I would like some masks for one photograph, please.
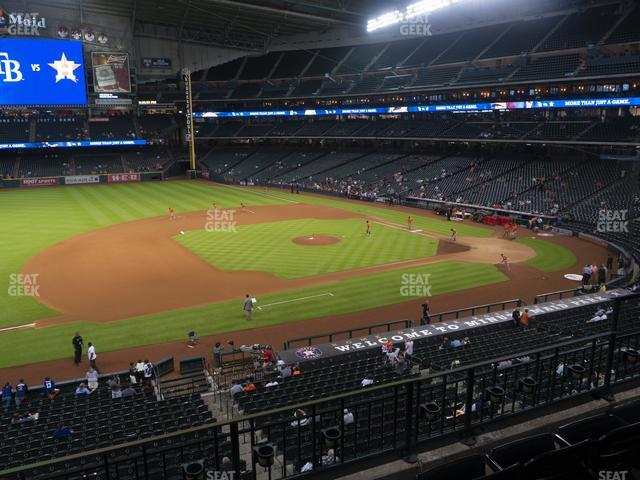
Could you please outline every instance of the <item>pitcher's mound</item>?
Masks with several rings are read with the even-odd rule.
[[[462,245],[456,242],[445,240],[440,240],[438,243],[437,255],[451,254],[463,252],[470,250],[470,247],[466,245]]]
[[[318,246],[334,244],[339,242],[340,240],[339,238],[331,236],[322,236],[308,235],[310,236],[305,236],[294,238],[292,241],[297,244],[304,245],[309,245]]]

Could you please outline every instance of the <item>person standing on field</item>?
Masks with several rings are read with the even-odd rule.
[[[244,299],[243,309],[245,312],[246,317],[247,321],[252,321],[253,301],[249,294],[246,294],[245,301]]]
[[[83,339],[77,331],[72,339],[72,343],[74,351],[74,362],[77,367],[81,363],[81,359],[83,343]]]
[[[92,343],[90,342],[89,341],[88,346],[87,354],[90,362],[91,367],[100,375],[100,371],[97,366],[96,361],[97,357],[96,350]]]

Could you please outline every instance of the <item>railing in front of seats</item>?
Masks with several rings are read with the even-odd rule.
[[[404,319],[387,322],[368,325],[351,329],[319,334],[303,337],[286,340],[284,343],[283,350],[288,350],[301,345],[309,346],[320,343],[332,342],[336,340],[351,339],[355,337],[383,332],[389,332],[395,329],[410,328],[414,326],[413,320]]]

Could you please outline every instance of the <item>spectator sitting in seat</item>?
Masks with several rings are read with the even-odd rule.
[[[455,349],[464,346],[468,345],[470,342],[468,336],[461,340],[457,339],[451,340],[445,336],[440,347],[439,348],[440,350],[445,349]]]
[[[265,388],[268,388],[279,385],[278,384],[278,383],[275,379],[265,384]]]
[[[20,424],[29,423],[35,421],[39,418],[39,413],[31,410],[30,410],[25,414],[21,416],[17,413],[15,414],[14,419],[16,415],[18,418],[18,422],[16,422]],[[13,419],[11,423],[14,423]]]
[[[131,397],[136,395],[136,391],[133,387],[132,385],[129,385],[122,389],[121,396],[122,398]]]
[[[74,431],[71,427],[67,426],[63,423],[58,424],[58,428],[53,431],[52,437],[55,439],[65,439],[69,438],[73,435]]]
[[[230,388],[229,392],[232,398],[233,398],[238,394],[244,391],[244,389],[239,381],[238,381]]]
[[[256,391],[256,387],[255,384],[250,381],[249,382],[244,388],[244,391],[247,392],[254,392]]]
[[[223,472],[229,472],[233,471],[233,466],[230,458],[225,456],[224,458],[223,456],[220,466],[220,470]]]
[[[87,371],[86,376],[88,387],[91,392],[95,391],[98,387],[98,373],[92,368],[91,368]]]
[[[295,419],[290,425],[294,427],[299,426],[305,426],[309,424],[310,423],[310,419],[306,416],[306,412],[305,411],[301,409],[297,409],[294,413],[294,419]]]
[[[111,389],[111,398],[114,399],[118,398],[122,398],[122,390],[120,384],[118,383],[119,384],[115,384]]]
[[[330,465],[335,463],[339,461],[339,457],[336,457],[335,452],[333,449],[328,449],[327,454],[322,456],[322,465]]]
[[[344,426],[346,426],[354,423],[354,415],[349,410],[345,408],[343,412],[343,420]]]
[[[585,323],[593,323],[606,320],[608,319],[608,315],[613,313],[613,309],[611,308],[610,308],[606,310],[602,308],[599,308],[595,313],[593,317]]]
[[[364,387],[370,385],[371,385],[375,382],[374,381],[373,379],[365,378],[361,381],[361,386]]]
[[[54,380],[47,376],[44,380],[44,389],[46,394],[49,399],[52,399],[60,393],[60,389],[56,388]]]
[[[283,379],[285,379],[292,376],[292,371],[291,366],[287,365],[280,370],[280,377]]]
[[[297,376],[301,376],[301,371],[299,367],[298,366],[294,366],[292,370],[292,376],[297,377]]]
[[[85,383],[80,383],[78,387],[77,387],[75,391],[75,395],[78,396],[88,395],[92,392],[86,387]]]

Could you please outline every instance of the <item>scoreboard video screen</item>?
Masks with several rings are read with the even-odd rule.
[[[14,39],[0,38],[0,105],[81,105],[87,103],[85,74],[82,45],[81,41],[61,40],[50,40]]]

